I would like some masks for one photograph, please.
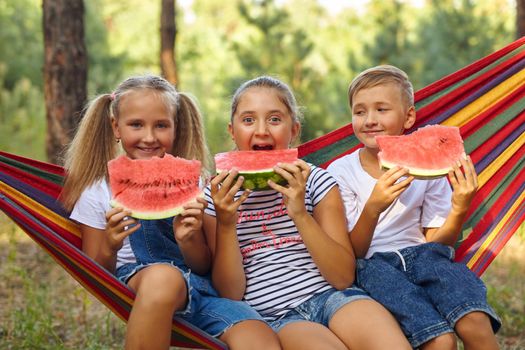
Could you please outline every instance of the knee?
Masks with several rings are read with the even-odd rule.
[[[432,339],[421,346],[421,350],[444,350],[448,349],[453,350],[457,349],[457,341],[454,333],[446,333]]]
[[[164,307],[169,308],[176,306],[178,310],[184,305],[187,298],[187,289],[185,279],[180,271],[168,265],[159,265],[151,266],[145,269],[143,275],[141,276],[140,283],[137,289],[137,298],[140,298],[141,302],[150,306],[160,308]]]
[[[241,349],[244,350],[248,349],[251,350],[280,350],[281,347],[279,339],[276,333],[264,322],[255,320],[247,320],[236,324],[224,332],[220,339],[226,343],[231,350]]]
[[[471,337],[479,338],[487,334],[493,334],[492,329],[489,318],[485,313],[477,311],[469,313],[464,316],[457,321],[455,328],[458,335],[461,339]]]

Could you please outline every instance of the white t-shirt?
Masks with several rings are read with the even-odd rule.
[[[427,242],[421,228],[440,227],[444,222],[450,210],[451,202],[451,187],[444,176],[438,179],[426,180],[415,179],[403,193],[381,214],[372,239],[370,247],[365,257],[369,258],[376,252],[393,251]],[[328,167],[328,171],[334,176],[338,183],[344,201],[349,231],[354,227],[377,181],[364,170],[359,159],[359,150],[354,152],[335,161]]]
[[[244,299],[262,315],[268,321],[276,320],[314,295],[331,288],[327,281],[323,278],[305,246],[295,225],[288,215],[281,194],[273,190],[252,192],[247,200],[238,208],[237,234],[242,255],[247,284]],[[312,214],[314,208],[336,184],[335,180],[323,169],[312,166],[310,175],[306,183],[305,203],[307,211]],[[217,216],[208,186],[205,191],[205,197],[209,203],[204,212],[212,216]],[[236,200],[243,192],[238,192],[235,196]]]
[[[105,230],[106,226],[106,219],[105,214],[111,208],[109,203],[111,199],[111,195],[109,187],[106,181],[101,180],[88,187],[81,195],[79,199],[76,203],[70,215],[70,218],[82,224],[92,227],[96,229]],[[117,258],[117,268],[126,263],[135,263],[136,259],[133,253],[128,237],[125,237],[122,248],[118,251]]]

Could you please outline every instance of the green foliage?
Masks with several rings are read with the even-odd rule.
[[[15,153],[26,156],[43,160],[45,159],[45,110],[44,101],[41,88],[35,85],[27,78],[21,78],[14,82],[14,86],[10,89],[5,87],[6,71],[6,65],[0,62],[0,150]]]
[[[43,80],[42,76],[43,60],[44,58],[43,53],[42,12],[39,0],[27,0],[5,1],[0,1],[0,21],[1,25],[0,36],[0,63],[4,63],[5,69],[2,82],[5,87],[12,89],[21,78],[29,79],[34,86],[41,88]]]
[[[358,7],[351,2],[339,13],[331,13],[317,0],[241,0],[222,2],[211,0],[178,1],[176,56],[180,80],[178,89],[195,94],[205,117],[207,139],[213,153],[230,149],[232,144],[226,132],[231,96],[240,83],[261,74],[271,74],[283,80],[291,86],[305,114],[302,137],[303,142],[326,133],[350,121],[346,93],[349,82],[362,69],[384,63],[398,65],[409,73],[416,90],[462,67],[512,41],[515,23],[515,6],[507,0],[453,0],[420,2],[373,0]],[[2,105],[0,118],[8,124],[0,126],[0,147],[22,154],[42,154],[45,129],[42,77],[43,50],[40,1],[32,0],[0,0],[0,63],[4,66],[2,94],[4,99],[18,101],[18,105],[10,101],[8,107]],[[88,82],[89,96],[110,91],[128,75],[159,72],[159,34],[160,2],[145,2],[138,0],[85,0],[86,43],[89,57]],[[30,93],[24,91],[40,90],[40,94]],[[27,125],[32,125],[32,131],[24,130]],[[15,119],[14,114],[26,114]]]

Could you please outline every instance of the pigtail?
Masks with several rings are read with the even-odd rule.
[[[189,159],[196,159],[202,161],[202,175],[205,176],[209,175],[211,170],[211,163],[210,154],[205,139],[205,135],[203,123],[203,119],[195,101],[188,95],[184,93],[178,93],[178,108],[176,114],[176,128],[175,143],[173,149],[173,154],[182,157]]]
[[[111,94],[105,94],[97,97],[89,104],[80,123],[77,133],[67,148],[65,156],[65,168],[67,173],[60,198],[65,208],[69,211],[72,209],[84,190],[97,181],[102,179],[107,178],[107,162],[115,157],[118,151],[117,143],[114,137],[111,125],[111,114],[110,110],[112,99]]]

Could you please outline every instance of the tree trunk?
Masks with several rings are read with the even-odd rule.
[[[177,31],[175,18],[176,14],[176,4],[175,0],[162,0],[161,15],[161,22],[160,31],[161,36],[160,59],[162,74],[166,79],[175,85],[178,83],[178,79],[175,55],[175,43]]]
[[[47,128],[46,145],[47,157],[50,162],[60,164],[62,151],[65,145],[69,143],[75,132],[81,117],[81,112],[87,96],[87,56],[84,39],[84,6],[82,0],[43,0],[43,23],[45,58],[44,67],[44,91],[46,108]]]
[[[521,37],[525,36],[525,0],[516,0],[517,8],[517,38],[521,38]]]

